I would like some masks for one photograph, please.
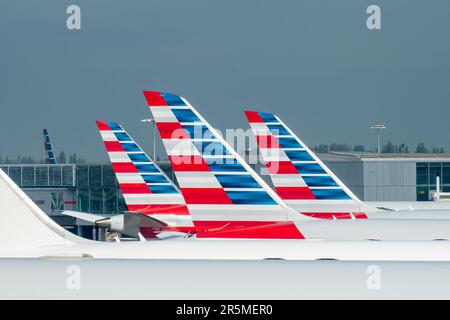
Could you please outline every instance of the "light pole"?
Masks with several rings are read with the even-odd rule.
[[[156,162],[156,124],[154,119],[142,119],[141,122],[149,122],[153,124],[153,161]]]
[[[377,152],[379,156],[381,153],[380,137],[380,133],[382,129],[386,129],[386,126],[383,124],[374,124],[370,126],[370,129],[376,129],[377,131]]]

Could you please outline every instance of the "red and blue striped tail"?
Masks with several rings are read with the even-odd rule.
[[[145,98],[155,121],[186,203],[196,227],[202,229],[209,230],[221,228],[247,228],[259,226],[252,233],[238,232],[241,237],[259,238],[267,238],[263,231],[265,225],[288,221],[288,214],[291,210],[250,167],[184,98],[174,94],[161,92],[144,91]],[[304,238],[300,232],[292,223],[289,238]]]
[[[341,219],[366,218],[365,213],[361,212],[363,204],[300,139],[274,114],[252,111],[245,111],[246,116],[257,142],[261,158],[265,165],[278,195],[291,207],[302,214],[323,219]]]
[[[46,156],[45,161],[47,164],[57,164],[56,158],[55,155],[50,139],[47,129],[43,129],[44,144],[45,152]]]
[[[97,121],[98,126],[114,171],[125,200],[128,210],[154,216],[170,225],[185,227],[193,227],[189,212],[183,197],[176,186],[167,176],[157,164],[152,160],[123,128],[121,125],[115,122]],[[174,218],[169,218],[172,216],[177,216]]]

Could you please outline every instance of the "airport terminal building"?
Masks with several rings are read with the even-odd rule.
[[[45,164],[13,164],[0,166],[30,197],[45,212],[63,226],[84,237],[95,238],[98,231],[82,221],[59,214],[64,210],[71,210],[110,215],[125,211],[126,207],[114,173],[110,164],[91,164],[57,164],[53,165]],[[427,201],[432,200],[432,193],[436,191],[436,177],[440,178],[441,192],[450,192],[450,155],[442,154],[384,154],[380,156],[372,154],[330,154],[318,154],[325,163],[361,200],[370,201]],[[170,165],[168,161],[157,162],[170,178],[176,181]],[[265,173],[257,166],[257,172]]]

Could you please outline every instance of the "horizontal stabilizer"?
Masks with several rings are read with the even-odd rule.
[[[99,220],[107,218],[107,216],[105,216],[94,214],[82,212],[66,210],[67,211],[62,211],[61,214],[76,218],[93,223],[94,223]]]

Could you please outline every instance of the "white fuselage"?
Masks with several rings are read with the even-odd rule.
[[[216,240],[212,239],[204,240],[192,239],[168,240],[154,240],[143,242],[136,241],[126,242],[98,242],[92,241],[81,244],[43,247],[25,250],[6,252],[0,252],[0,258],[31,258],[54,259],[79,259],[83,258],[106,259],[187,259],[202,260],[206,259],[233,260],[253,260],[274,259],[297,260],[316,260],[321,259],[378,261],[385,260],[408,261],[450,261],[450,242],[446,241],[343,241],[295,240]]]

